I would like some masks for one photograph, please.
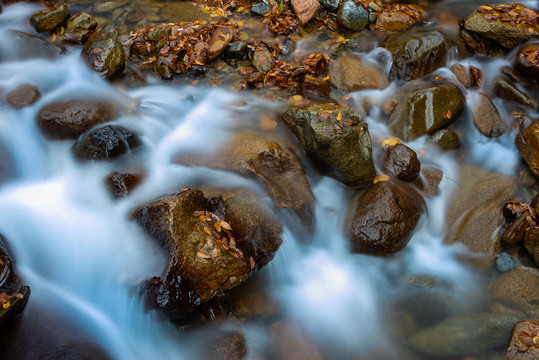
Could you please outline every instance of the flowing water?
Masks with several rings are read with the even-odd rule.
[[[197,337],[183,333],[144,310],[136,291],[137,284],[143,279],[160,273],[167,260],[165,255],[128,216],[136,206],[183,187],[197,184],[242,186],[260,192],[258,185],[251,180],[226,172],[203,168],[187,168],[172,163],[173,156],[180,152],[217,152],[233,131],[255,126],[257,114],[271,112],[281,106],[245,93],[233,93],[223,89],[206,89],[156,82],[146,87],[127,89],[112,85],[87,68],[77,49],[55,60],[7,60],[0,64],[0,86],[7,93],[23,83],[31,83],[39,88],[42,95],[37,104],[18,110],[4,104],[0,110],[0,141],[12,156],[16,177],[0,187],[0,231],[9,239],[20,273],[32,290],[31,303],[46,303],[81,327],[114,359],[192,359]],[[426,152],[421,164],[435,166],[445,173],[437,196],[426,199],[428,211],[422,219],[407,248],[397,256],[384,258],[350,254],[341,230],[352,192],[333,179],[309,171],[309,180],[317,201],[316,212],[317,228],[310,246],[295,239],[292,222],[282,213],[284,225],[283,244],[276,257],[261,273],[267,291],[287,317],[303,326],[326,357],[336,359],[399,359],[403,350],[400,343],[392,337],[387,314],[389,300],[407,295],[400,281],[412,275],[431,275],[444,284],[442,293],[461,313],[473,309],[483,310],[481,277],[457,261],[456,256],[465,250],[459,245],[443,245],[446,206],[458,187],[458,160],[454,155],[438,152],[422,138],[408,144],[413,150]],[[112,201],[102,180],[116,168],[114,163],[77,163],[70,153],[71,141],[47,141],[38,130],[35,119],[39,109],[47,103],[70,97],[96,97],[115,102],[122,115],[114,121],[139,133],[144,143],[143,150],[133,155],[133,164],[147,170],[147,178],[127,199]],[[465,112],[460,121],[468,161],[494,171],[513,174],[520,159],[513,146],[515,131],[494,140],[483,138],[474,130],[470,114]],[[29,15],[39,9],[36,5],[17,4],[6,7],[0,17],[0,32],[10,28],[31,31],[26,23]],[[255,321],[226,325],[244,330],[251,359],[268,341],[265,324]],[[488,76],[494,76],[508,60],[467,59],[460,62],[482,68]],[[385,124],[378,121],[376,112],[366,118],[374,144],[389,134]],[[352,103],[359,107],[362,97],[388,99],[398,88],[395,84],[384,90],[353,93]],[[440,75],[452,76],[447,69],[440,69]],[[502,116],[509,112],[498,102]],[[240,109],[235,106],[240,100],[247,104]],[[472,103],[474,95],[469,93],[468,101]],[[455,1],[444,1],[449,7]]]

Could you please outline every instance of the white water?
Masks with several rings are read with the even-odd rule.
[[[171,164],[172,157],[179,152],[217,152],[232,131],[257,126],[254,115],[259,111],[271,112],[279,105],[242,94],[234,94],[218,89],[203,89],[157,84],[134,90],[117,89],[88,69],[75,51],[55,61],[35,60],[0,63],[0,86],[6,93],[27,81],[38,87],[42,95],[37,103],[20,111],[4,104],[0,110],[0,139],[12,155],[16,166],[17,178],[0,187],[0,230],[8,239],[15,253],[19,272],[32,289],[31,301],[54,301],[56,308],[90,333],[98,343],[115,359],[193,359],[191,344],[167,322],[157,321],[151,313],[145,313],[138,297],[132,295],[140,280],[160,273],[167,258],[127,216],[138,205],[180,188],[203,181],[207,184],[244,186],[260,192],[258,185],[240,176],[221,171],[187,168]],[[474,302],[477,279],[453,258],[462,248],[443,245],[446,205],[457,187],[457,160],[451,155],[439,153],[422,138],[407,145],[418,151],[426,151],[421,164],[438,167],[444,174],[438,195],[426,200],[428,210],[406,249],[396,256],[386,259],[350,254],[341,230],[351,192],[333,179],[314,175],[310,179],[317,202],[316,212],[317,228],[311,245],[300,244],[285,226],[284,243],[276,257],[263,271],[269,276],[270,292],[287,315],[304,326],[322,350],[338,358],[351,358],[356,354],[376,354],[375,349],[385,348],[383,359],[398,359],[398,349],[391,347],[385,316],[387,300],[400,293],[395,281],[410,275],[432,275],[450,285],[447,296],[465,308]],[[71,97],[100,97],[116,102],[123,115],[114,121],[135,130],[143,137],[144,149],[135,159],[149,171],[146,180],[130,197],[119,202],[111,201],[103,183],[104,176],[117,168],[112,164],[77,164],[70,154],[71,141],[46,141],[37,128],[35,120],[38,110],[48,102]],[[499,139],[487,141],[476,132],[467,113],[463,121],[471,161],[488,169],[512,173],[519,158],[511,146],[515,133],[509,133]],[[37,8],[24,4],[5,7],[0,17],[0,26],[27,30],[25,19]],[[241,326],[246,335],[248,348],[256,348],[267,341],[264,325],[249,321]],[[389,133],[374,111],[367,119],[374,144]],[[396,84],[383,91],[370,91],[353,94],[358,106],[362,96],[376,97],[382,102],[396,90]],[[243,99],[249,104],[243,108],[233,105]],[[494,62],[486,65],[490,69],[499,69],[500,64]],[[233,114],[242,111],[242,120]]]

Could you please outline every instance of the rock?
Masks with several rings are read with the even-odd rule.
[[[82,55],[88,63],[91,68],[105,78],[110,78],[124,68],[125,62],[125,55],[123,47],[121,43],[118,39],[118,32],[114,24],[109,23],[102,26],[93,33],[88,39],[82,51]]]
[[[539,346],[537,346],[537,334],[539,330],[539,320],[527,320],[516,323],[512,331],[509,343],[505,356],[505,360],[534,360],[539,359]]]
[[[77,44],[83,44],[87,40],[90,35],[92,31],[96,29],[98,24],[96,20],[90,15],[86,13],[82,12],[75,15],[68,20],[65,31],[63,35],[63,41],[70,43]]]
[[[507,306],[516,310],[525,311],[530,311],[537,310],[539,303],[539,276],[530,271],[522,269],[517,269],[501,274],[494,284],[492,290],[492,295],[494,300],[502,303]]]
[[[437,146],[444,151],[451,151],[458,150],[461,146],[459,138],[456,132],[450,129],[443,129],[437,131],[430,137],[429,142]]]
[[[351,248],[354,253],[362,253],[380,256],[388,256],[400,251],[407,245],[418,222],[426,206],[422,197],[409,185],[388,180],[378,182],[370,187],[353,202],[355,208],[350,212],[352,216],[346,227],[345,232],[350,242]]]
[[[400,180],[409,182],[413,181],[418,177],[421,168],[421,164],[415,152],[404,144],[396,144],[395,145],[384,147],[384,169],[392,176]]]
[[[320,4],[329,9],[334,11],[337,10],[342,0],[319,0]]]
[[[40,11],[31,16],[30,20],[30,24],[34,27],[37,32],[51,32],[56,28],[64,24],[68,20],[71,15],[69,10],[66,4],[64,4],[55,9],[49,9]]]
[[[519,50],[514,62],[514,68],[528,78],[539,82],[539,44],[535,43],[522,46]]]
[[[466,100],[461,90],[455,84],[445,84],[426,87],[409,93],[406,99],[397,105],[395,109],[391,114],[388,121],[388,127],[392,134],[406,141],[414,140],[418,137],[425,135],[431,135],[439,130],[447,127],[454,123],[459,117],[465,108]]]
[[[305,329],[295,323],[286,320],[282,320],[272,324],[269,328],[269,332],[272,348],[275,359],[300,360],[321,360],[322,357],[313,341]]]
[[[215,29],[209,41],[208,42],[206,52],[207,60],[210,61],[218,57],[225,49],[236,35],[236,29],[230,26],[221,26]]]
[[[142,174],[121,173],[117,172],[113,172],[108,175],[105,179],[105,184],[109,192],[113,198],[117,199],[122,198],[128,196],[130,192],[136,188],[142,182],[143,178]]]
[[[270,295],[270,286],[267,281],[261,280],[260,277],[251,280],[232,290],[232,296],[234,303],[234,307],[240,320],[260,318],[269,318],[277,314],[279,306],[275,299]]]
[[[445,320],[435,326],[424,329],[416,333],[410,337],[409,343],[412,348],[424,354],[434,357],[461,357],[480,354],[494,348],[505,346],[510,336],[511,330],[515,322],[519,321],[518,317],[511,315],[491,313],[483,314],[469,314],[456,316]]]
[[[265,134],[257,134],[245,131],[240,131],[235,133],[228,144],[217,154],[207,157],[191,154],[181,154],[176,156],[174,162],[189,166],[201,166],[233,171],[245,176],[257,179],[260,184],[268,190],[276,207],[280,209],[290,211],[295,214],[304,226],[301,232],[314,233],[314,210],[315,200],[300,161],[295,154],[296,150],[280,147],[281,139]]]
[[[129,3],[129,1],[125,0],[114,0],[106,1],[107,0],[97,3],[93,6],[93,11],[96,13],[100,14],[112,12],[122,7],[123,7]]]
[[[370,29],[376,31],[398,32],[403,31],[415,24],[422,22],[425,16],[424,11],[420,6],[407,4],[402,4],[400,9],[389,13],[383,12],[378,13],[375,24],[370,25]]]
[[[445,241],[450,244],[457,242],[464,244],[469,253],[461,256],[468,262],[481,268],[492,268],[494,260],[500,249],[501,243],[498,235],[498,229],[504,222],[502,211],[504,202],[513,199],[517,184],[516,178],[482,170],[476,167],[468,165],[462,165],[460,171],[459,179],[457,180],[458,190],[453,194],[451,202],[448,206],[447,217],[448,230]]]
[[[75,139],[86,131],[98,124],[112,120],[115,115],[113,107],[104,101],[96,100],[75,99],[77,100],[59,101],[47,104],[39,110],[37,117],[38,125],[46,137],[52,140]]]
[[[515,267],[515,263],[512,257],[509,253],[505,252],[500,252],[496,258],[495,265],[497,270],[503,273],[503,272],[507,272],[513,270]]]
[[[164,64],[162,65],[157,65],[153,67],[153,71],[155,75],[157,75],[160,79],[165,80],[172,80],[174,77],[174,72],[168,65]]]
[[[481,85],[482,78],[482,74],[481,70],[473,66],[466,67],[460,64],[454,64],[450,69],[453,73],[458,81],[466,88],[475,88]]]
[[[502,99],[514,102],[518,104],[526,106],[536,110],[537,106],[537,102],[530,98],[527,94],[520,90],[509,80],[503,76],[498,76],[494,81],[494,92],[496,96]]]
[[[303,79],[301,83],[301,89],[303,93],[307,94],[312,95],[312,97],[326,98],[330,98],[331,88],[329,83],[320,78],[315,77],[310,75],[311,74],[306,74]]]
[[[474,104],[471,109],[472,112],[473,122],[477,130],[483,135],[490,138],[498,137],[502,135],[507,131],[507,127],[501,118],[496,106],[492,102],[489,96],[480,91],[478,100]]]
[[[262,16],[268,11],[271,11],[271,9],[269,5],[262,1],[260,1],[260,2],[251,7],[251,13],[253,13],[257,15]]]
[[[18,87],[12,91],[7,95],[7,100],[10,104],[16,108],[20,108],[31,105],[39,99],[40,95],[38,88],[32,85],[28,84],[23,84]]]
[[[532,228],[534,224],[533,218],[529,210],[525,210],[513,221],[511,223],[503,234],[501,238],[502,242],[510,246],[515,245],[519,243],[523,240],[526,230]]]
[[[17,30],[7,30],[4,35],[12,47],[8,54],[4,50],[0,55],[0,59],[11,58],[21,60],[38,58],[53,59],[61,55],[65,52],[64,48],[33,35],[28,34]]]
[[[337,22],[342,26],[352,31],[359,31],[365,28],[369,23],[369,12],[361,5],[357,5],[354,0],[343,0],[340,5],[338,10],[337,17]]]
[[[139,147],[142,143],[138,135],[128,129],[121,126],[113,125],[106,125],[89,131],[81,135],[74,144],[72,148],[72,152],[77,159],[81,161],[98,160],[109,160],[114,159]]]
[[[263,73],[268,72],[272,68],[274,64],[274,60],[270,52],[267,48],[263,46],[258,46],[255,50],[253,54],[252,61],[253,66],[260,72]]]
[[[453,33],[442,28],[438,29],[415,28],[389,35],[386,39],[381,42],[379,46],[386,48],[392,55],[393,62],[391,69],[391,73],[394,77],[408,81],[421,77],[434,71],[440,67],[445,65],[446,55],[450,49],[458,47],[457,36]]]
[[[539,178],[539,120],[537,120],[528,127],[520,132],[515,139],[515,144],[517,149],[524,160],[528,165],[535,177]]]
[[[420,172],[419,177],[416,178],[413,183],[417,189],[421,190],[425,194],[433,196],[438,193],[438,187],[443,177],[443,172],[437,168],[431,167],[423,167]]]
[[[200,20],[206,20],[210,19],[210,15],[197,6],[194,6],[191,2],[185,1],[175,1],[173,2],[166,2],[164,7],[159,11],[160,16],[164,19],[171,23],[184,22],[190,22]]]
[[[319,0],[291,0],[291,5],[294,12],[297,16],[301,24],[304,25],[308,23],[312,18],[317,11],[320,6]]]
[[[313,158],[331,168],[336,178],[348,186],[364,186],[372,183],[375,176],[375,171],[372,156],[372,148],[371,141],[367,126],[360,115],[345,107],[329,103],[313,105],[305,108],[290,108],[280,113],[279,118],[292,130],[307,153]]]
[[[240,331],[222,331],[210,337],[205,341],[204,348],[202,352],[201,360],[241,360],[246,358],[247,350],[245,337]]]
[[[259,269],[270,261],[282,242],[280,236],[282,229],[279,221],[270,208],[254,194],[244,189],[226,192],[212,191],[206,196],[202,191],[194,189],[185,189],[140,207],[132,215],[170,254],[169,264],[160,277],[155,277],[145,283],[142,287],[146,303],[152,308],[158,309],[173,320],[180,320],[198,304],[209,300],[215,296],[244,282],[253,271]]]
[[[537,22],[537,14],[522,4],[514,3],[503,3],[492,6],[487,5],[481,6],[470,15],[464,22],[464,29],[488,39],[493,40],[509,50],[533,37],[539,35],[539,25]],[[535,14],[535,21],[530,19],[531,23],[520,22],[527,17],[526,11],[530,14]],[[499,12],[507,14],[504,18],[495,14]]]
[[[331,63],[329,71],[331,85],[335,88],[349,92],[367,89],[384,89],[389,85],[389,81],[380,69],[376,66],[364,60],[358,55],[351,53],[344,53]]]
[[[247,43],[243,41],[236,41],[232,43],[231,43],[229,47],[225,50],[224,56],[225,60],[243,60],[246,58],[247,54]]]
[[[539,228],[534,228],[526,231],[524,235],[524,246],[528,252],[534,260],[535,264],[539,266]]]

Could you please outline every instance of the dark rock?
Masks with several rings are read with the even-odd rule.
[[[139,147],[142,143],[137,134],[123,127],[114,125],[106,125],[89,131],[81,135],[74,144],[72,148],[72,152],[77,159],[81,161],[96,160],[108,160],[116,158]]]
[[[355,31],[359,31],[365,28],[369,23],[369,13],[362,5],[358,5],[354,0],[343,0],[339,7],[337,15],[337,22],[342,26],[350,30]]]
[[[122,198],[128,196],[130,192],[136,188],[143,180],[143,176],[139,174],[113,172],[105,177],[105,183],[108,190],[112,197],[116,199]]]
[[[370,29],[376,31],[398,32],[403,31],[415,24],[422,22],[425,16],[423,9],[419,6],[411,4],[401,4],[401,9],[392,12],[388,14],[382,11],[378,13],[374,24],[370,25]],[[371,4],[375,4],[373,1]]]
[[[519,50],[514,62],[515,69],[525,76],[536,81],[539,81],[539,44],[535,43],[522,46]]]
[[[494,92],[496,96],[502,99],[514,102],[518,104],[526,106],[536,110],[538,104],[525,93],[519,89],[510,81],[506,77],[502,76],[498,76],[494,81]]]
[[[438,193],[438,187],[443,177],[443,172],[437,168],[431,167],[423,167],[418,177],[414,181],[413,183],[417,189],[421,190],[425,194],[433,196]]]
[[[516,310],[525,311],[530,311],[537,310],[537,306],[539,305],[539,276],[530,271],[522,269],[516,269],[511,271],[501,274],[494,284],[492,290],[493,299],[503,304]]]
[[[98,24],[96,20],[90,15],[83,12],[75,15],[68,20],[65,31],[63,35],[63,41],[75,44],[83,44],[87,40],[90,35],[92,31],[96,29]]]
[[[380,69],[376,66],[369,63],[356,54],[350,53],[345,53],[331,63],[329,71],[331,85],[335,88],[349,92],[367,89],[384,89],[389,85],[389,81]]]
[[[456,132],[450,129],[444,129],[436,131],[428,141],[436,145],[441,149],[445,151],[451,151],[458,150],[461,146],[459,138]]]
[[[30,22],[37,32],[50,32],[59,26],[63,25],[69,18],[71,16],[68,8],[66,4],[64,4],[53,10],[47,9],[48,10],[43,10],[31,16]]]
[[[409,344],[413,349],[432,357],[461,357],[480,354],[497,347],[502,347],[506,345],[510,335],[513,324],[520,319],[513,315],[490,313],[485,314],[469,314],[456,316],[445,320],[435,326],[424,329],[411,336],[409,340]]]
[[[263,46],[258,46],[255,50],[252,57],[252,64],[259,72],[263,73],[268,72],[272,68],[274,64],[274,60],[270,52],[267,48]]]
[[[230,26],[221,26],[215,29],[210,39],[207,44],[206,52],[207,60],[210,61],[216,58],[221,54],[234,38],[236,34],[236,29]]]
[[[207,301],[223,291],[230,289],[244,282],[253,270],[259,269],[270,261],[281,243],[281,226],[277,218],[270,208],[254,194],[244,190],[235,190],[231,192],[220,192],[213,190],[207,198],[201,190],[185,189],[179,192],[169,195],[136,210],[133,215],[137,220],[170,254],[170,261],[160,278],[156,277],[146,282],[142,287],[146,302],[150,307],[158,309],[174,320],[180,320],[199,303]]]
[[[205,341],[204,348],[202,355],[202,360],[241,360],[246,358],[247,352],[246,341],[244,335],[238,331],[222,331],[210,337]]]
[[[304,25],[308,23],[313,17],[319,8],[320,4],[318,0],[290,0],[291,7],[298,18],[301,24]]]
[[[524,235],[524,246],[528,252],[533,258],[536,265],[539,266],[539,228],[533,228],[527,230]]]
[[[453,73],[458,81],[466,88],[475,88],[481,85],[482,75],[481,70],[475,67],[471,66],[466,67],[460,64],[454,64],[450,69]]]
[[[51,59],[56,58],[65,52],[64,48],[33,35],[28,34],[17,30],[8,30],[5,34],[7,39],[13,46],[9,53],[2,51],[0,54],[0,58],[10,58],[25,59],[42,58]]]
[[[41,108],[37,116],[38,125],[46,137],[52,140],[75,139],[86,131],[98,124],[112,120],[114,116],[114,111],[111,105],[99,100],[89,100],[77,99],[79,100],[62,101],[50,103]]]
[[[312,94],[315,96],[322,98],[330,98],[331,88],[329,83],[320,78],[315,77],[308,74],[306,74],[301,84],[301,88],[304,93],[308,94]]]
[[[535,26],[531,26],[524,24],[513,23],[499,20],[488,12],[482,13],[486,6],[482,6],[476,10],[468,17],[464,23],[464,29],[488,39],[493,40],[509,50],[533,37],[539,35],[539,25],[535,21]],[[504,13],[510,10],[500,7],[508,4],[500,4],[492,6],[492,8],[499,9]],[[513,6],[517,6],[530,10],[522,4],[512,4]]]
[[[23,84],[18,87],[12,91],[7,95],[7,100],[10,104],[16,108],[20,108],[31,105],[39,99],[40,95],[38,88],[29,84]]]
[[[307,331],[298,324],[286,320],[282,320],[272,324],[269,328],[269,335],[272,347],[272,352],[276,359],[299,360],[321,360],[322,357],[311,337],[309,335]]]
[[[115,25],[110,23],[104,25],[95,31],[88,39],[82,51],[82,55],[88,63],[91,68],[105,78],[110,78],[125,67],[125,55],[123,47],[121,43],[118,39],[118,32]]]
[[[537,343],[536,337],[539,330],[539,320],[530,319],[532,320],[521,321],[515,324],[511,334],[511,336],[505,356],[505,360],[534,360],[539,359],[539,346],[536,345]]]
[[[407,80],[412,80],[423,76],[445,65],[446,55],[451,48],[456,48],[458,44],[456,35],[448,30],[442,29],[433,29],[416,28],[389,35],[379,46],[386,48],[392,55],[393,62],[391,69],[391,74],[400,79]]]
[[[243,41],[236,41],[232,43],[229,46],[223,56],[227,60],[242,60],[246,58],[247,52],[247,43]]]
[[[532,124],[528,127],[520,132],[515,139],[515,144],[520,154],[525,161],[528,165],[535,177],[539,178],[539,119]]]
[[[172,29],[169,27],[165,28],[156,29],[151,31],[147,34],[148,41],[149,40],[153,42],[158,42],[162,39],[169,36],[171,33]]]
[[[319,0],[320,4],[321,4],[329,9],[333,10],[337,10],[342,0]]]
[[[364,186],[370,184],[376,176],[372,156],[372,148],[370,136],[367,127],[360,115],[345,107],[329,103],[314,105],[304,108],[290,108],[280,113],[279,118],[292,130],[307,153],[315,159],[329,166],[335,172],[334,176],[348,186]]]
[[[509,225],[507,229],[503,234],[501,239],[505,244],[510,245],[515,245],[519,243],[523,240],[526,230],[532,227],[534,223],[532,216],[529,210],[525,210]]]
[[[384,156],[384,168],[389,174],[400,180],[409,182],[413,181],[418,177],[421,168],[421,164],[415,152],[404,144],[397,144],[396,145],[385,147]]]
[[[261,16],[263,16],[267,11],[271,11],[271,8],[264,2],[262,1],[251,7],[251,13]]]
[[[480,92],[478,100],[471,109],[472,112],[473,122],[477,130],[483,135],[490,138],[494,138],[502,135],[507,131],[507,127],[501,118],[496,106],[492,102],[489,96],[484,93]]]
[[[506,252],[500,252],[496,258],[495,265],[497,270],[503,273],[503,272],[507,272],[513,270],[515,267],[515,262],[510,254]]]
[[[352,251],[356,253],[362,253],[380,256],[388,256],[400,251],[407,245],[418,222],[425,208],[424,199],[412,187],[404,183],[389,181],[379,181],[367,189],[354,203],[353,215],[348,224],[345,232],[350,241]]]
[[[398,104],[394,111],[392,112],[388,121],[388,127],[392,134],[406,141],[414,140],[416,138],[425,135],[432,135],[437,131],[447,127],[454,123],[459,117],[465,108],[466,100],[461,90],[455,84],[444,84],[431,86],[411,92],[404,101]]]
[[[172,69],[167,65],[165,64],[161,64],[163,65],[158,65],[154,66],[153,71],[160,79],[165,80],[172,80],[174,77],[174,73]]]

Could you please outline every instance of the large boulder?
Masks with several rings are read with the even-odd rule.
[[[116,158],[139,147],[142,143],[138,135],[130,130],[121,126],[113,125],[106,125],[89,131],[81,135],[74,144],[72,148],[72,152],[77,159],[81,161],[96,160],[108,160]]]
[[[106,78],[110,78],[124,68],[125,62],[125,53],[122,44],[118,38],[118,30],[114,24],[109,23],[102,26],[93,33],[88,39],[83,49],[81,54],[87,62],[90,68],[97,72],[102,76]]]
[[[380,43],[380,46],[386,48],[392,55],[393,62],[391,69],[391,74],[397,78],[405,80],[412,80],[423,76],[445,65],[446,59],[446,55],[450,49],[454,49],[458,47],[457,35],[443,28],[437,29],[414,28],[401,32],[392,34]]]
[[[488,5],[481,6],[477,9],[468,17],[464,23],[464,29],[488,39],[493,40],[506,48],[511,49],[520,44],[525,42],[533,36],[539,36],[539,25],[537,21],[537,13],[522,4],[516,3],[503,3],[492,6]]]
[[[389,180],[378,182],[370,187],[353,202],[354,207],[351,211],[351,217],[346,226],[345,232],[349,240],[353,252],[382,256],[388,256],[402,250],[407,245],[418,222],[426,206],[422,196],[409,185],[401,182],[394,182]]]
[[[159,310],[173,320],[181,320],[199,304],[208,301],[215,296],[244,282],[252,272],[262,267],[270,261],[281,244],[281,225],[273,211],[257,196],[246,190],[235,190],[227,191],[211,190],[204,192],[194,189],[184,189],[176,193],[165,196],[154,202],[144,205],[132,214],[142,226],[169,252],[170,259],[167,267],[161,275],[145,282],[142,287],[146,303],[152,308]]]
[[[312,105],[302,108],[290,108],[280,113],[279,118],[292,130],[307,153],[314,159],[330,167],[337,179],[349,186],[365,186],[371,183],[376,175],[372,155],[372,147],[370,135],[366,124],[360,115],[349,109],[342,106],[329,103]]]
[[[113,119],[115,112],[112,106],[104,101],[96,100],[77,99],[75,100],[53,102],[46,105],[39,110],[37,117],[38,125],[46,137],[53,140],[71,139],[75,139],[82,134],[96,125],[102,123],[107,122]]]
[[[516,323],[512,331],[510,341],[505,356],[505,360],[534,360],[539,359],[539,348],[537,338],[539,330],[539,320],[527,320]]]
[[[539,179],[539,120],[538,120],[520,132],[515,139],[515,144],[520,154],[527,164],[534,175]]]
[[[351,53],[344,53],[331,63],[329,71],[331,85],[335,88],[349,92],[368,89],[384,89],[389,85],[389,81],[380,69],[376,66],[364,60],[358,55]]]
[[[443,84],[441,85],[435,85],[419,89],[412,92],[401,102],[397,106],[388,119],[388,127],[392,134],[406,141],[414,140],[416,138],[425,135],[431,135],[440,130],[446,128],[455,122],[464,110],[467,101],[459,87],[453,84]]]

